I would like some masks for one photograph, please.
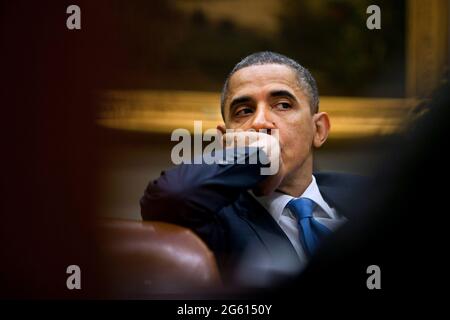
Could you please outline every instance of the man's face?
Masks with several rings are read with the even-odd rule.
[[[308,97],[298,84],[295,72],[287,66],[276,64],[267,64],[247,67],[238,71],[230,77],[228,95],[225,102],[224,111],[225,125],[227,129],[241,129],[245,131],[251,129],[258,131],[262,129],[278,129],[281,152],[281,159],[287,175],[299,169],[307,158],[311,156],[311,151],[316,130],[316,126],[311,111]]]

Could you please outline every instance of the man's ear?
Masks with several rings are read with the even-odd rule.
[[[330,120],[328,114],[325,112],[321,112],[313,115],[313,122],[315,126],[315,131],[314,135],[313,142],[314,147],[318,148],[321,147],[326,140],[328,136],[330,128]]]
[[[227,133],[226,132],[226,128],[224,124],[218,124],[216,128],[218,131],[219,131],[223,134]]]

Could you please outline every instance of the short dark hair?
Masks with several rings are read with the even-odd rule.
[[[224,84],[221,95],[221,108],[222,118],[224,118],[224,112],[225,102],[228,92],[229,81],[232,75],[237,72],[237,71],[246,67],[257,65],[278,64],[288,66],[296,72],[299,87],[305,90],[309,97],[311,110],[312,113],[317,113],[319,108],[319,95],[317,85],[315,79],[307,69],[294,60],[288,57],[278,53],[268,51],[264,51],[251,54],[243,59],[238,63],[234,67],[227,77]]]

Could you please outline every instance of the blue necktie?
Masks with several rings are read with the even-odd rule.
[[[316,251],[320,244],[321,240],[322,240],[332,232],[329,229],[315,219],[313,217],[313,210],[316,204],[311,200],[307,198],[292,199],[286,206],[297,216],[300,236],[300,240],[302,243],[307,255],[310,256]]]

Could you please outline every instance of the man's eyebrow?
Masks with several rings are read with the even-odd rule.
[[[268,94],[272,97],[287,97],[297,102],[298,102],[297,98],[291,93],[289,91],[285,90],[274,90],[276,91],[272,91]],[[249,96],[241,96],[236,98],[235,98],[231,101],[229,109],[231,111],[238,105],[252,101],[252,98]]]
[[[275,91],[271,91],[269,95],[272,97],[287,97],[297,102],[299,101],[297,99],[293,94],[286,90],[277,90]]]
[[[230,104],[230,110],[231,110],[236,106],[243,103],[246,103],[252,100],[250,96],[242,96],[233,99]]]

